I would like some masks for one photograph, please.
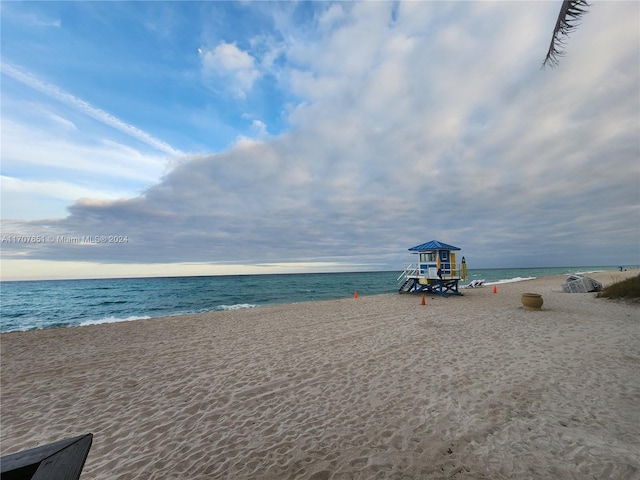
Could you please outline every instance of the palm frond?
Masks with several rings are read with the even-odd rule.
[[[580,19],[587,11],[589,4],[586,0],[563,0],[561,8],[553,33],[548,52],[542,65],[542,68],[548,66],[555,67],[559,62],[560,57],[564,56],[563,48],[565,44],[565,39],[571,32],[577,28]]]

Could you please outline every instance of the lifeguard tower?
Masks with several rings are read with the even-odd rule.
[[[435,239],[429,242],[407,249],[419,257],[417,262],[405,265],[404,271],[398,276],[399,293],[436,293],[444,296],[453,295],[462,295],[458,288],[459,281],[466,279],[466,262],[463,256],[460,264],[456,264],[456,251],[460,251],[460,248],[440,242]]]

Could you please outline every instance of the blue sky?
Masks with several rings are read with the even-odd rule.
[[[53,2],[2,2],[2,146],[2,279],[401,269],[411,246],[435,239],[461,247],[471,268],[582,265],[640,264],[640,3],[596,1],[566,44],[566,55],[555,69],[540,69],[561,2]],[[120,243],[89,242],[104,236],[126,239]]]

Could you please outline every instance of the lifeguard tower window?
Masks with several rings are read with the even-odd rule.
[[[431,252],[429,253],[420,253],[420,262],[435,262],[436,260],[436,254],[435,252]]]

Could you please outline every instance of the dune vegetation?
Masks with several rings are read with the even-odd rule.
[[[614,299],[626,299],[640,301],[640,276],[636,276],[612,284],[604,288],[597,296]]]

